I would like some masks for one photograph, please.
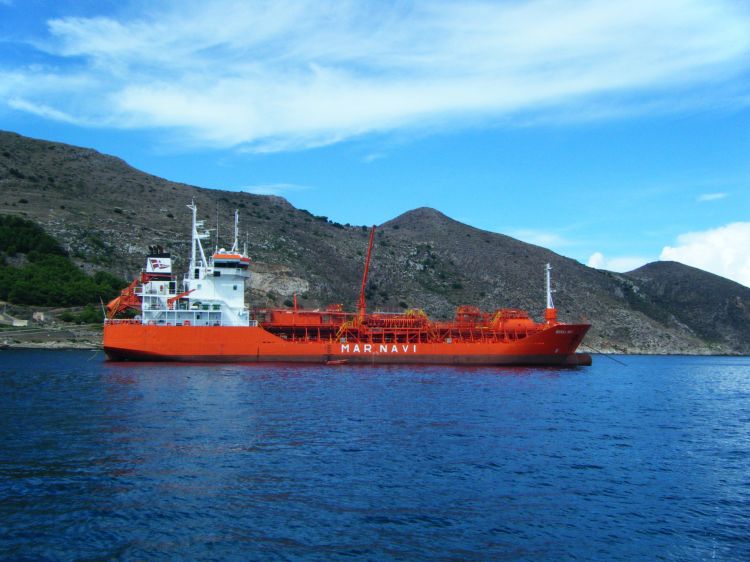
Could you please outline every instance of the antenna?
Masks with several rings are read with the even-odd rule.
[[[235,208],[234,221],[234,240],[231,251],[234,252],[238,252],[239,248],[238,243],[238,218],[239,210]]]
[[[546,288],[546,300],[545,321],[549,324],[556,323],[557,317],[557,313],[553,302],[552,295],[553,291],[551,287],[551,272],[552,268],[549,262],[545,265]]]
[[[197,208],[193,200],[191,200],[191,204],[186,206],[192,211],[192,218],[191,241],[192,245],[190,265],[190,275],[192,275],[195,268],[196,255],[197,229]]]
[[[374,224],[371,229],[366,258],[358,304],[358,322],[362,322],[364,320],[366,308],[365,297],[365,290],[369,269],[370,262],[376,227]]]
[[[192,247],[190,265],[190,274],[191,278],[197,278],[195,275],[197,252],[198,250],[200,252],[201,260],[201,266],[205,267],[207,263],[203,247],[200,241],[210,237],[210,233],[206,232],[204,228],[204,220],[198,221],[197,218],[197,207],[193,200],[190,205],[186,206],[192,211],[192,228],[191,237]]]
[[[552,296],[551,281],[551,264],[547,263],[545,268],[546,278],[546,309],[553,309],[554,307]]]
[[[215,253],[218,252],[219,244],[218,245],[219,235],[219,204],[217,200],[216,205],[216,224],[215,245]]]

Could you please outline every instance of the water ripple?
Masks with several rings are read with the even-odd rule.
[[[250,560],[423,559],[438,560],[749,559],[750,495],[750,358],[630,357],[627,368],[601,359],[590,369],[341,367],[332,369],[310,366],[108,364],[78,352],[37,353],[13,351],[0,354],[0,559],[167,559]]]

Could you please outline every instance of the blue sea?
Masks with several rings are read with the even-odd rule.
[[[0,352],[0,559],[21,560],[723,560],[750,560],[750,358],[617,356],[595,356],[592,368],[499,368],[222,365],[107,363],[101,353],[5,351]]]

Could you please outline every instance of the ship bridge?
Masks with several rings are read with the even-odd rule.
[[[167,277],[162,270],[156,275],[149,271],[152,263],[156,265],[155,256],[149,256],[141,287],[135,292],[141,299],[142,322],[146,324],[207,326],[253,326],[244,296],[245,282],[249,277],[250,258],[245,253],[238,250],[238,215],[235,211],[235,239],[231,249],[219,248],[207,259],[202,243],[209,235],[201,221],[197,220],[197,208],[194,203],[188,206],[192,211],[192,249],[189,269],[182,283],[182,290],[178,292],[176,279],[171,275],[171,260]],[[159,256],[164,263],[165,257]]]

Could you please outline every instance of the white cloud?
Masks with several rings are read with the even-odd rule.
[[[38,84],[28,69],[14,69],[23,76],[6,94],[27,101],[30,108],[45,108],[46,117],[126,127],[179,129],[187,142],[221,146],[239,146],[252,151],[274,151],[321,146],[368,133],[439,124],[458,127],[535,113],[549,119],[572,114],[596,106],[603,116],[612,116],[621,108],[665,106],[660,101],[692,98],[708,104],[722,95],[721,83],[747,70],[750,51],[750,13],[736,1],[638,0],[622,3],[589,0],[546,0],[526,3],[446,2],[385,3],[374,1],[271,0],[197,2],[173,1],[141,12],[137,18],[62,18],[49,21],[49,37],[33,42],[60,63],[46,70],[53,80],[87,81],[88,87],[58,89]]]
[[[604,268],[605,261],[604,256],[601,252],[596,252],[590,256],[587,265],[588,267],[595,268],[599,269]]]
[[[709,202],[719,200],[727,197],[728,194],[723,192],[716,193],[708,193],[699,195],[697,199],[698,202]]]
[[[309,189],[308,186],[286,183],[276,183],[272,184],[266,184],[250,186],[244,186],[238,189],[238,191],[260,195],[273,195],[278,196],[291,191],[297,191]]]
[[[381,153],[370,153],[368,154],[362,158],[362,162],[367,163],[371,163],[381,159],[385,158],[385,154]]]
[[[733,280],[750,287],[750,222],[736,222],[717,228],[703,231],[691,232],[679,235],[677,239],[677,245],[664,247],[660,256],[661,260],[677,261],[681,263],[702,269]]]
[[[7,101],[8,106],[14,109],[21,110],[38,116],[69,123],[76,124],[84,124],[82,121],[66,113],[43,104],[35,104],[19,98],[12,98]]]
[[[638,268],[654,260],[641,256],[619,256],[610,258],[606,258],[601,252],[596,252],[588,258],[587,266],[592,268],[601,269],[618,272],[627,272]]]

